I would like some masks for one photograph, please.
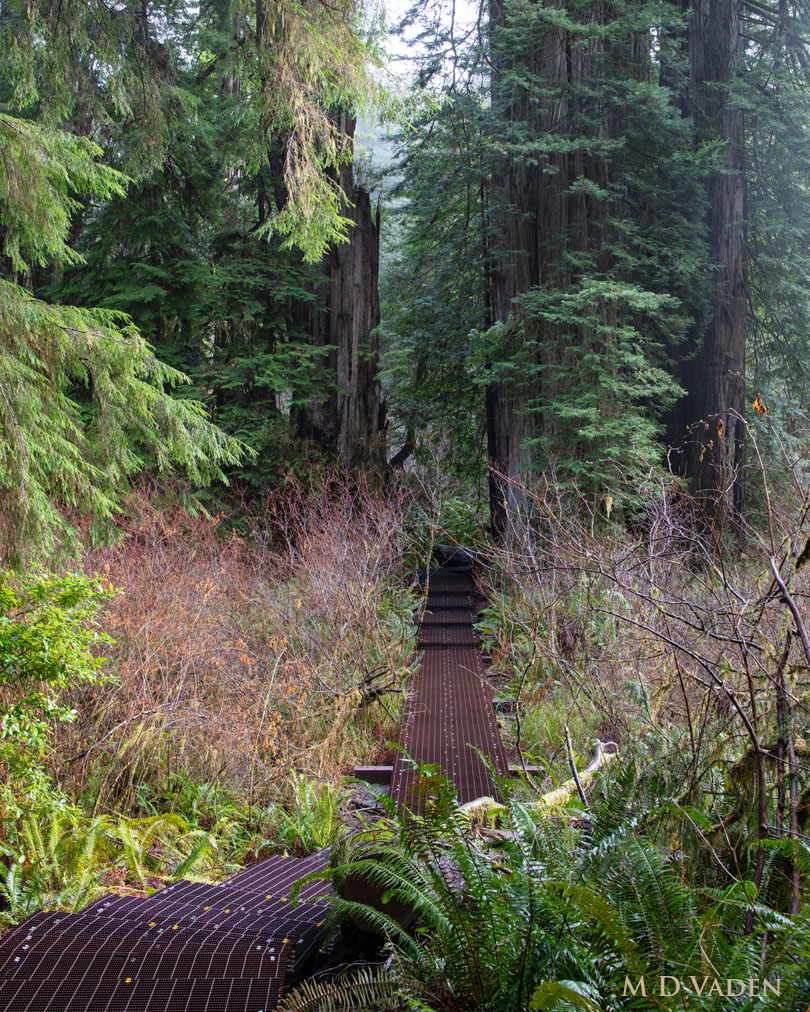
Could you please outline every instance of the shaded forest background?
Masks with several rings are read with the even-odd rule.
[[[475,489],[488,479],[491,528],[506,531],[510,482],[554,469],[558,480],[619,508],[638,483],[666,473],[682,479],[712,514],[719,498],[734,513],[762,498],[747,477],[746,428],[761,419],[763,453],[804,433],[808,274],[806,11],[793,4],[513,4],[480,7],[416,4],[404,18],[414,79],[396,84],[383,72],[381,10],[348,5],[151,4],[93,9],[5,4],[2,10],[5,165],[4,229],[7,350],[6,482],[14,543],[60,541],[71,527],[59,502],[109,516],[129,476],[142,469],[183,467],[197,485],[219,471],[252,495],[291,466],[302,473],[316,460],[383,473],[442,450],[446,465]],[[394,132],[394,162],[383,168],[354,149],[355,120],[382,116]],[[124,394],[101,347],[132,330],[130,364],[147,383],[139,395]],[[109,332],[88,357],[66,343],[57,353],[36,344],[49,325],[64,332]],[[18,382],[26,367],[35,372],[36,409]],[[44,410],[59,438],[46,439],[36,425]]]

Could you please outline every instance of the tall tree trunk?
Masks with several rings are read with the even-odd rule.
[[[744,113],[733,97],[733,84],[741,68],[743,52],[740,0],[693,0],[689,31],[691,82],[689,107],[694,120],[696,143],[719,141],[724,144],[723,163],[705,181],[708,205],[707,218],[711,258],[715,272],[708,315],[692,329],[681,363],[679,379],[687,394],[676,405],[669,426],[669,441],[676,449],[673,457],[677,470],[691,481],[691,488],[701,497],[709,513],[743,508],[742,468],[745,450],[745,428],[739,417],[743,415],[746,326],[746,279]]]
[[[379,214],[373,211],[369,194],[364,189],[354,187],[351,163],[342,165],[338,180],[342,192],[350,196],[351,206],[344,205],[341,213],[352,221],[347,242],[332,247],[323,262],[322,269],[326,279],[324,297],[316,302],[310,317],[313,346],[327,349],[321,364],[326,390],[315,397],[299,415],[299,430],[348,467],[380,467],[385,463],[384,412],[377,375],[379,371]],[[354,131],[354,120],[341,112],[339,128],[352,138]]]
[[[378,282],[379,272],[379,214],[373,212],[368,192],[359,188],[353,192],[354,206],[347,211],[354,223],[349,242],[335,248],[331,281],[330,336],[337,348],[337,449],[340,460],[350,467],[365,466],[380,467],[384,462],[383,414],[379,381],[379,332],[380,314]]]
[[[514,363],[512,370],[486,390],[488,450],[493,477],[489,487],[493,531],[500,536],[507,534],[510,511],[521,508],[519,488],[542,458],[537,440],[550,440],[559,431],[557,418],[549,406],[560,389],[559,368],[575,368],[577,357],[600,345],[601,336],[581,330],[573,336],[571,328],[548,319],[533,319],[516,304],[516,298],[534,288],[563,293],[576,284],[581,255],[606,247],[614,205],[571,186],[575,180],[588,180],[607,193],[615,170],[609,157],[592,150],[583,131],[596,129],[596,139],[620,135],[619,126],[613,122],[594,83],[615,63],[638,75],[645,71],[635,37],[626,43],[609,43],[596,32],[587,40],[587,26],[611,19],[611,7],[595,4],[578,12],[586,28],[576,37],[550,19],[533,28],[540,38],[527,39],[523,51],[514,57],[519,85],[510,80],[509,67],[498,64],[498,45],[493,45],[493,107],[500,112],[507,132],[516,127],[517,153],[505,156],[493,175],[492,252],[493,321],[505,324],[504,358]],[[505,23],[509,0],[490,0],[490,20],[493,31]],[[521,141],[538,142],[545,137],[552,140],[541,154],[521,155]],[[603,306],[605,330],[614,320],[614,307]],[[545,7],[564,7],[563,0],[546,0]]]
[[[533,459],[526,441],[538,434],[540,420],[529,408],[537,393],[537,362],[526,346],[514,305],[515,297],[554,278],[558,282],[569,205],[565,195],[568,184],[567,156],[553,152],[539,160],[505,156],[493,173],[490,249],[492,253],[492,314],[494,322],[507,325],[503,356],[515,357],[516,367],[509,376],[488,385],[485,397],[488,455],[491,472],[490,489],[490,513],[493,532],[502,538],[507,532],[509,511],[521,506],[515,483],[527,478]],[[529,72],[547,80],[551,97],[536,98],[526,88],[518,88],[504,75],[508,68],[499,64],[497,46],[493,46],[493,106],[500,111],[507,130],[514,124],[526,124],[528,137],[552,131],[567,117],[565,90],[570,70],[566,31],[562,29],[549,29],[538,51],[521,55]],[[506,22],[507,0],[490,0],[489,17],[492,35]],[[562,87],[560,95],[553,94],[556,87]]]

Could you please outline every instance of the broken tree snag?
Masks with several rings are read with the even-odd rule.
[[[313,347],[326,348],[320,367],[324,382],[323,387],[297,415],[300,434],[315,441],[329,454],[348,467],[378,468],[385,464],[384,415],[378,376],[379,369],[379,210],[373,211],[369,192],[354,185],[352,164],[343,164],[336,180],[347,199],[343,201],[340,213],[352,223],[347,229],[347,241],[332,246],[320,266],[326,283],[319,285],[314,308],[305,309]],[[345,114],[340,114],[340,130],[353,139],[355,121]]]

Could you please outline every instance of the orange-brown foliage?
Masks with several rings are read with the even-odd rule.
[[[247,533],[235,534],[217,517],[191,517],[179,507],[155,507],[144,490],[118,544],[93,551],[86,558],[86,569],[103,574],[121,592],[109,610],[107,629],[117,642],[107,653],[117,679],[78,698],[80,717],[61,743],[57,777],[76,794],[91,785],[101,807],[134,808],[139,785],[146,781],[156,788],[178,777],[224,784],[246,800],[269,799],[292,768],[333,778],[393,734],[392,695],[375,698],[374,689],[398,690],[413,651],[412,594],[397,581],[401,555],[402,503],[356,488],[348,491],[332,478],[319,494],[307,494],[293,484],[248,517]]]

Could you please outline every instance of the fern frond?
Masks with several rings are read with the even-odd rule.
[[[187,834],[192,841],[192,846],[188,854],[174,869],[171,874],[172,880],[180,880],[206,856],[217,850],[216,839],[209,833],[200,831],[194,834]]]
[[[591,997],[592,989],[582,982],[564,981],[545,981],[536,988],[532,997],[529,1008],[538,1012],[573,1012],[578,1009],[582,1009],[586,1012],[602,1012],[601,1007],[594,1002]]]
[[[364,969],[349,975],[342,976],[335,980],[322,981],[306,980],[283,998],[278,1006],[279,1012],[367,1012],[370,1008],[378,1012],[398,1012],[407,1008],[401,996],[401,985],[389,968],[379,967],[373,970]]]

